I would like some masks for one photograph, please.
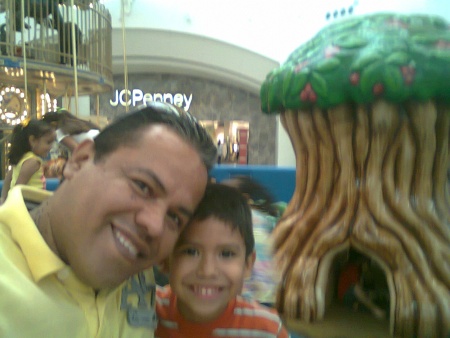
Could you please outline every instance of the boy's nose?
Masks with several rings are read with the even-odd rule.
[[[207,254],[203,255],[199,263],[198,270],[198,275],[202,277],[209,277],[214,276],[217,272],[217,268],[215,260],[213,256],[214,255],[205,255]]]

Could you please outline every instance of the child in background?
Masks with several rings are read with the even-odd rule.
[[[342,268],[339,275],[338,284],[338,299],[347,307],[359,312],[370,312],[378,319],[384,319],[386,316],[386,311],[377,304],[374,300],[374,295],[368,287],[367,277],[371,274],[368,274],[371,262],[367,257],[353,250],[350,250],[348,256],[348,261]]]
[[[276,291],[281,279],[280,275],[276,273],[273,263],[271,243],[270,236],[276,224],[279,217],[279,211],[275,206],[274,199],[269,191],[260,183],[248,176],[239,175],[223,181],[221,183],[234,187],[244,195],[250,205],[252,213],[253,231],[255,239],[255,244],[256,258],[251,277],[245,280],[242,295],[247,298],[250,298],[268,306],[273,306],[276,299]]]
[[[258,303],[245,300],[240,295],[245,277],[250,276],[255,258],[253,233],[250,208],[244,196],[234,188],[219,184],[209,184],[201,202],[188,225],[182,232],[168,261],[170,286],[157,289],[157,313],[159,320],[155,336],[160,338],[173,337],[242,337],[246,336],[261,337],[289,337],[277,312]]]
[[[55,112],[49,112],[44,115],[43,120],[46,122],[51,124],[56,130],[56,138],[57,142],[54,146],[50,153],[51,158],[47,163],[45,169],[46,177],[54,177],[61,180],[63,175],[64,166],[68,158],[77,145],[86,139],[92,139],[99,134],[100,128],[92,122],[78,118],[64,109],[59,109]]]
[[[43,120],[53,125],[56,130],[56,138],[58,143],[62,144],[68,148],[71,153],[79,143],[86,139],[92,139],[99,134],[100,128],[93,123],[89,121],[78,118],[64,109],[60,109],[56,112],[49,112],[44,115]]]
[[[2,190],[1,201],[3,203],[7,196],[9,190],[17,184],[23,184],[45,189],[46,187],[46,182],[43,170],[43,160],[48,154],[55,140],[55,130],[51,125],[41,120],[28,120],[25,122],[15,126],[12,134],[10,150],[8,154],[9,163],[13,167],[7,174],[4,181],[4,185]]]

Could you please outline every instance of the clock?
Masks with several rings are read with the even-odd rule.
[[[20,123],[26,118],[28,114],[27,112],[25,94],[22,89],[10,86],[12,87],[5,87],[0,90],[0,120],[5,123],[13,125]]]

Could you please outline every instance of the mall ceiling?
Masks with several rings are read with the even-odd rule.
[[[278,62],[283,62],[294,49],[312,37],[323,27],[329,23],[353,15],[359,15],[383,11],[389,11],[405,13],[423,13],[443,16],[450,22],[450,2],[446,0],[337,0],[317,0],[313,1],[295,0],[262,1],[256,0],[229,0],[225,1],[207,0],[104,0],[105,6],[111,11],[113,27],[144,28],[173,31],[204,36],[210,38],[220,40],[255,52]]]

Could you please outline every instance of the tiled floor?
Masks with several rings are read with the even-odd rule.
[[[286,325],[292,332],[297,333],[300,337],[315,338],[390,338],[389,329],[389,320],[377,320],[370,314],[354,312],[339,305],[332,305],[327,311],[323,321],[310,324],[292,320],[287,320]]]

